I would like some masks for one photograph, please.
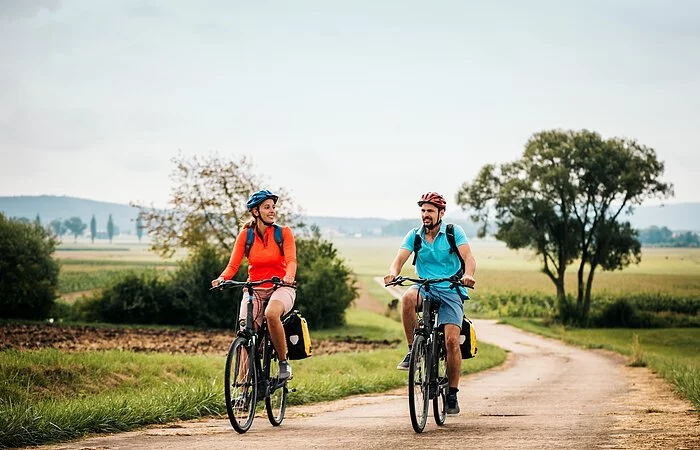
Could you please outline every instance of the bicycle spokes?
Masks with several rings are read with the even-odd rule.
[[[428,372],[426,343],[424,336],[416,336],[413,345],[411,355],[411,361],[409,367],[409,407],[412,425],[415,431],[419,433],[423,431],[427,420],[429,387],[428,385],[430,377]]]

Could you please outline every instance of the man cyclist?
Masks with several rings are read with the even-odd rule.
[[[392,281],[400,274],[405,263],[414,249],[417,234],[421,243],[415,259],[416,271],[420,278],[439,278],[450,277],[458,273],[462,284],[474,288],[476,263],[464,231],[460,226],[454,224],[454,238],[460,256],[450,251],[451,247],[446,234],[447,226],[442,221],[446,207],[446,202],[443,196],[435,192],[428,192],[422,196],[418,202],[423,225],[408,232],[383,282],[388,283]],[[459,344],[460,331],[464,312],[462,301],[468,299],[465,287],[450,288],[450,282],[431,285],[431,292],[440,300],[439,313],[439,325],[444,325],[445,342],[447,351],[447,371],[449,387],[446,414],[459,414],[459,408],[457,396],[461,365],[461,356]],[[402,295],[402,320],[409,349],[408,355],[398,364],[397,369],[408,370],[414,330],[417,326],[416,313],[422,300],[419,296],[418,286],[412,286]],[[462,264],[464,260],[464,273],[461,273]]]
[[[278,277],[288,284],[294,284],[297,266],[295,241],[291,229],[287,227],[281,227],[282,243],[278,244],[275,239],[275,231],[276,203],[279,197],[268,190],[261,190],[252,194],[247,201],[247,208],[253,217],[244,224],[235,242],[228,265],[217,279],[210,283],[216,288],[222,281],[230,279],[236,274],[244,256],[248,258],[248,267],[249,279],[253,281]],[[295,302],[296,292],[293,288],[284,286],[276,289],[270,285],[263,285],[256,289],[253,304],[253,316],[257,327],[262,325],[262,307],[267,302],[264,312],[272,342],[279,356],[279,379],[288,379],[292,377],[292,369],[287,360],[287,347],[284,329],[280,318],[291,311]],[[244,323],[246,319],[248,294],[244,290],[238,319]],[[248,232],[252,228],[254,232],[251,246],[246,249]]]

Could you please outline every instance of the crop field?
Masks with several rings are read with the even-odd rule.
[[[594,279],[593,294],[630,294],[655,293],[691,297],[700,297],[700,249],[646,248],[642,252],[642,262],[638,265],[633,265],[622,271],[609,272],[597,271]],[[555,293],[553,284],[541,270],[540,262],[532,252],[510,250],[497,240],[476,240],[470,242],[477,264],[477,285],[472,297],[477,298],[481,295],[511,293],[546,294],[551,296]],[[360,278],[382,276],[386,273],[401,243],[401,238],[335,238],[334,242]],[[567,273],[567,291],[573,294],[576,284],[576,268],[572,265]],[[410,258],[402,270],[406,276],[414,273]]]
[[[176,266],[176,261],[183,256],[185,252],[177,252],[171,259],[164,259],[150,251],[148,244],[128,243],[110,245],[72,244],[59,246],[55,255],[61,266],[59,278],[59,293],[63,301],[71,303],[78,295],[88,295],[95,290],[107,286],[112,279],[128,272],[140,272],[148,270],[164,271],[171,270]]]

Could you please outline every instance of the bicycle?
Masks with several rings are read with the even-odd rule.
[[[281,380],[276,376],[279,370],[279,358],[271,340],[266,321],[263,316],[262,326],[256,331],[254,327],[253,308],[254,287],[270,282],[276,287],[297,287],[283,282],[277,277],[264,280],[243,282],[231,280],[224,281],[209,290],[243,287],[248,293],[248,305],[245,326],[237,332],[237,336],[232,343],[227,354],[224,377],[226,406],[229,419],[234,429],[239,433],[244,433],[249,430],[254,419],[257,403],[264,399],[268,419],[273,426],[280,426],[284,418],[288,390],[287,379]],[[283,325],[288,317],[299,312],[294,310],[282,317]]]
[[[407,282],[420,286],[418,290],[424,289],[421,313],[417,311],[418,317],[418,325],[414,333],[414,338],[410,355],[408,389],[410,418],[414,431],[421,434],[427,422],[429,404],[432,399],[433,413],[436,424],[440,426],[444,425],[446,417],[446,399],[449,388],[447,373],[447,353],[445,345],[445,338],[443,330],[437,326],[439,305],[430,294],[430,286],[437,283],[450,282],[452,287],[457,286],[463,286],[456,277],[429,279],[417,279],[399,276],[384,286],[405,286]]]

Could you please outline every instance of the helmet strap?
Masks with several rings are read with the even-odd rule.
[[[270,222],[266,222],[262,217],[262,215],[260,212],[259,206],[257,206],[253,209],[256,210],[257,210],[258,214],[257,216],[251,212],[251,213],[256,220],[256,221],[259,220],[266,226],[272,226],[274,223],[274,221]]]

